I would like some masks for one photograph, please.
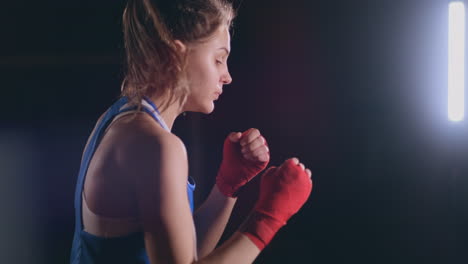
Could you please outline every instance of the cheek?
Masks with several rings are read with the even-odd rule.
[[[189,81],[189,85],[194,87],[193,89],[198,91],[202,89],[208,89],[213,87],[217,85],[218,72],[216,66],[217,65],[210,65],[208,61],[203,63],[192,64],[190,68],[187,72],[187,76]]]

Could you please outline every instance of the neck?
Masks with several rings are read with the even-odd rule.
[[[161,97],[149,97],[152,102],[157,106],[160,113],[161,118],[162,118],[170,130],[172,130],[173,125],[176,118],[182,113],[183,113],[182,107],[178,101],[172,103],[165,108],[164,111],[161,111],[161,106],[164,104],[165,98]]]

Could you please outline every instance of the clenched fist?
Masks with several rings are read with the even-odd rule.
[[[259,173],[266,168],[270,159],[269,149],[265,139],[260,133],[258,129],[252,128],[242,133],[238,132],[230,133],[224,142],[223,157],[221,165],[216,178],[216,183],[220,191],[225,195],[229,197],[236,197],[238,190]]]

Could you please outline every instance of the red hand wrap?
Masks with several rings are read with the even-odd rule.
[[[259,198],[252,213],[244,224],[240,231],[252,240],[261,251],[269,243],[280,228],[285,225],[289,218],[297,212],[307,200],[312,190],[312,181],[304,170],[290,159],[284,163],[281,167],[277,168],[272,167],[263,175],[261,180]]]
[[[239,142],[232,142],[228,137],[224,142],[223,155],[223,159],[216,178],[216,183],[219,189],[225,196],[232,197],[236,197],[239,189],[259,173],[267,166],[268,162],[257,162],[245,159],[241,152],[241,146]],[[241,138],[245,136],[250,131],[247,131],[242,134]]]

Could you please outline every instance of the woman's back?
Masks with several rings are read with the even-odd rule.
[[[137,208],[137,203],[135,195],[134,174],[128,157],[138,155],[138,153],[132,153],[137,146],[130,146],[135,143],[132,139],[142,134],[149,134],[168,133],[153,121],[152,118],[145,113],[136,113],[129,112],[116,117],[106,131],[90,162],[87,173],[83,193],[83,209],[86,205],[91,214],[83,214],[84,229],[95,235],[107,237],[113,237],[127,235],[141,230]],[[156,161],[158,157],[154,157]]]
[[[148,142],[162,142],[166,138],[175,136],[165,129],[163,124],[154,113],[154,109],[144,109],[146,113],[142,112],[134,114],[127,112],[126,98],[122,98],[114,104],[98,122],[89,140],[84,152],[75,195],[76,225],[71,259],[72,263],[135,263],[148,263],[145,247],[144,237],[139,208],[142,197],[137,195],[142,185],[138,174],[152,166],[141,166],[140,162],[154,163],[156,167],[159,160],[157,150],[152,147],[148,148]],[[188,184],[187,191],[193,192],[194,185]]]

